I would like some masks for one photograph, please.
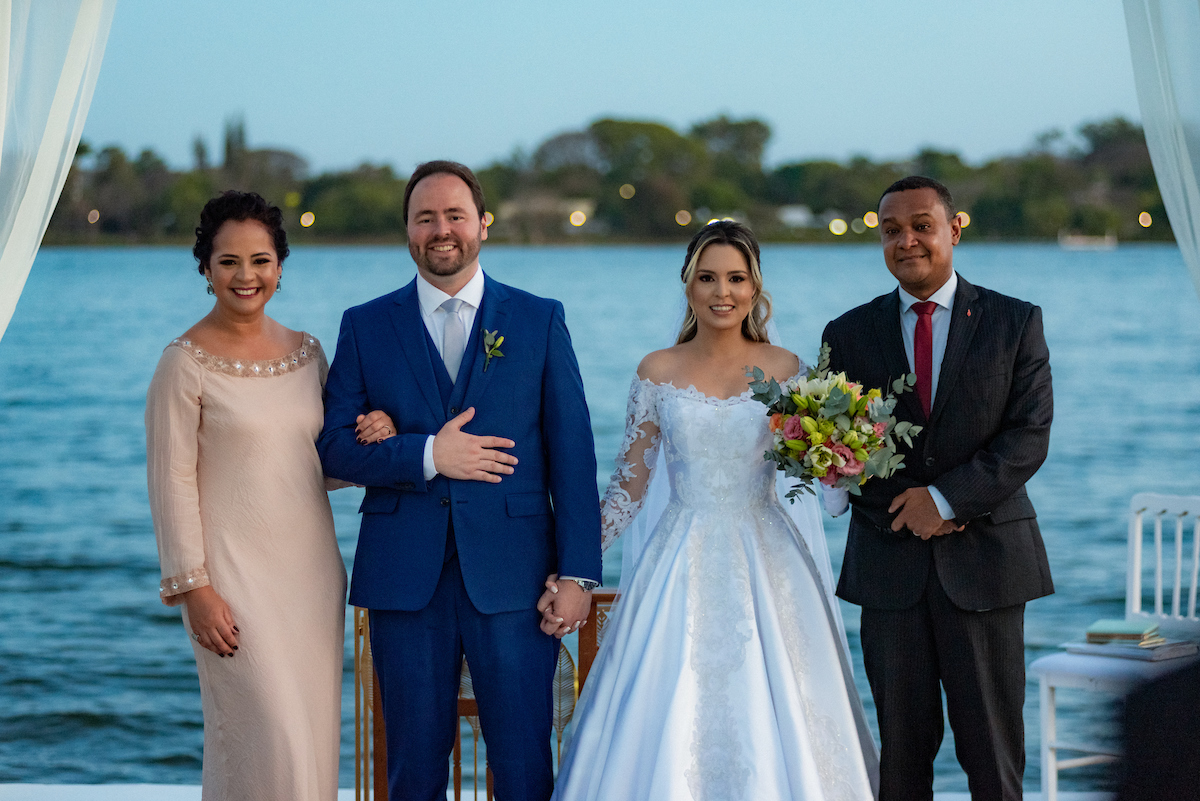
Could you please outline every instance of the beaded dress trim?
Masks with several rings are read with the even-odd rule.
[[[302,343],[300,347],[282,358],[263,360],[248,360],[217,356],[206,351],[187,339],[175,338],[167,347],[177,347],[185,351],[198,363],[209,371],[232,376],[268,378],[294,372],[321,356],[321,348],[316,339],[302,331]]]
[[[178,604],[181,599],[174,597],[201,587],[210,585],[211,583],[205,567],[199,567],[180,575],[165,578],[160,581],[159,594],[164,604],[171,606]]]

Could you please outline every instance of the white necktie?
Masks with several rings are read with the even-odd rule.
[[[456,381],[466,344],[465,328],[458,310],[464,305],[464,301],[456,298],[450,298],[442,303],[440,307],[447,315],[445,323],[442,354],[444,363],[453,384]]]

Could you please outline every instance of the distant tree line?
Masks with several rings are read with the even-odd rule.
[[[763,167],[763,155],[772,132],[764,122],[720,117],[695,124],[685,134],[655,122],[601,119],[580,130],[555,135],[528,154],[520,152],[477,170],[493,216],[491,239],[519,242],[679,240],[712,218],[729,216],[749,222],[763,239],[791,241],[863,241],[881,190],[894,180],[915,172],[946,182],[971,221],[963,236],[974,240],[1051,239],[1061,234],[1116,235],[1122,240],[1172,240],[1141,127],[1120,117],[1081,126],[1078,146],[1069,146],[1060,130],[1042,134],[1031,151],[970,166],[956,153],[925,149],[908,161],[876,161],[860,156],[845,161],[813,160]],[[149,148],[133,158],[114,145],[96,151],[82,143],[46,236],[47,243],[163,242],[188,241],[205,201],[227,187],[256,191],[283,207],[292,238],[300,242],[403,241],[402,201],[406,178],[387,165],[364,164],[352,170],[311,175],[305,159],[285,150],[249,148],[244,123],[235,120],[226,125],[221,163],[215,165],[203,140],[196,139],[191,170],[173,170]]]

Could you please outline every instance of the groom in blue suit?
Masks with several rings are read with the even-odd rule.
[[[601,579],[600,520],[593,438],[583,386],[560,303],[531,295],[484,276],[477,257],[487,233],[482,189],[468,167],[442,160],[418,166],[405,189],[404,215],[417,277],[405,287],[345,312],[326,388],[326,416],[318,448],[327,475],[366,486],[349,602],[370,609],[371,642],[386,723],[390,801],[444,799],[458,719],[457,700],[462,659],[469,663],[498,800],[545,801],[553,792],[551,687],[560,641],[541,632],[536,606],[547,577],[559,576],[554,613],[573,629],[586,621],[591,591]],[[397,429],[394,437],[362,445],[355,428],[362,416],[375,409],[387,412]]]

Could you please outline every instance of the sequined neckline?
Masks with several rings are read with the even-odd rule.
[[[267,378],[286,374],[298,370],[317,358],[321,351],[319,342],[306,332],[302,332],[302,342],[300,347],[285,356],[274,359],[260,360],[249,360],[218,356],[206,351],[190,340],[176,337],[167,347],[179,347],[201,365],[212,372],[242,377],[256,377]]]
[[[752,391],[749,387],[738,395],[722,398],[709,395],[698,390],[693,383],[684,388],[678,387],[672,382],[657,383],[648,378],[634,379],[641,383],[661,392],[669,390],[680,396],[714,406],[732,405],[751,400]],[[807,366],[802,363],[800,371],[787,381],[792,380],[807,373]]]

